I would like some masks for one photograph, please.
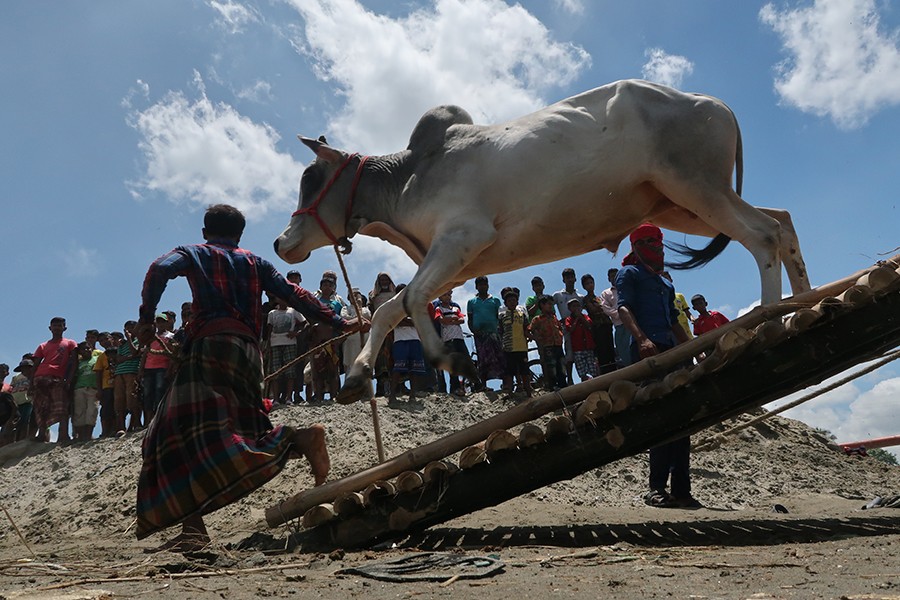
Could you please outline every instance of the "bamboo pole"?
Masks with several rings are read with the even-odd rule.
[[[495,430],[512,428],[560,408],[575,404],[594,391],[607,390],[613,382],[624,380],[634,380],[663,376],[672,368],[715,346],[720,337],[738,328],[752,330],[763,322],[812,306],[826,297],[838,295],[874,271],[885,268],[876,265],[839,280],[785,299],[778,303],[759,307],[723,326],[675,347],[659,355],[644,360],[624,368],[552,393],[535,397],[493,417],[420,447],[405,452],[380,464],[335,481],[303,491],[266,510],[266,522],[271,527],[276,527],[293,518],[301,516],[310,508],[319,504],[332,502],[340,493],[361,490],[374,481],[390,479],[405,471],[421,469],[430,462],[439,460],[485,440]],[[900,253],[886,261],[895,270],[900,263]],[[870,280],[881,279],[875,274]]]

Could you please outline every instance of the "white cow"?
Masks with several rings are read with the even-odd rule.
[[[760,273],[763,304],[781,299],[781,266],[783,262],[794,293],[810,289],[792,220],[786,211],[753,207],[741,199],[742,155],[740,131],[733,113],[722,101],[708,96],[686,93],[644,81],[624,80],[591,90],[510,122],[491,126],[474,125],[467,112],[456,106],[441,106],[426,113],[415,127],[406,150],[385,156],[361,157],[329,147],[324,140],[300,139],[317,154],[301,177],[299,208],[275,243],[276,252],[289,264],[305,260],[313,249],[336,243],[349,247],[349,238],[358,233],[379,237],[403,249],[420,267],[404,291],[375,312],[369,339],[347,377],[340,400],[347,403],[371,393],[372,362],[386,335],[407,313],[413,318],[428,358],[438,367],[460,371],[463,357],[446,356],[425,308],[428,301],[476,276],[514,270],[605,248],[612,253],[638,224],[648,221],[667,229],[715,238],[704,250],[680,249],[691,258],[670,268],[687,268],[707,263],[733,238],[747,248],[756,260]],[[736,193],[730,184],[736,167]]]

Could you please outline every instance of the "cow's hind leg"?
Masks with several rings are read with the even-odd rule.
[[[767,305],[781,300],[781,265],[782,229],[778,220],[767,215],[744,201],[731,188],[717,189],[712,186],[670,180],[656,186],[674,203],[694,214],[713,230],[725,234],[741,244],[753,255],[758,267],[761,283],[761,302]],[[670,226],[662,214],[660,218],[653,217],[653,222],[664,227]],[[674,224],[673,229],[690,232],[698,227],[681,228]]]
[[[404,306],[412,318],[420,337],[427,360],[436,368],[442,369],[471,378],[473,374],[465,367],[472,362],[462,356],[446,354],[442,343],[433,326],[432,316],[427,309],[431,301],[440,294],[452,288],[462,270],[496,239],[496,232],[490,224],[479,226],[477,218],[470,223],[446,228],[436,236],[418,271],[405,290]]]
[[[367,340],[347,375],[336,402],[343,404],[349,404],[361,399],[370,398],[373,392],[372,384],[374,357],[380,350],[387,335],[406,315],[403,305],[403,296],[407,290],[403,290],[376,310],[372,320],[372,327]]]
[[[811,289],[805,264],[800,249],[799,241],[789,212],[782,209],[775,209],[756,207],[763,213],[777,220],[781,227],[781,257],[794,295]]]

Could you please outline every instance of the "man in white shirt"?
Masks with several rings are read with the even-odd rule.
[[[602,291],[599,297],[602,309],[612,321],[614,330],[614,342],[616,353],[616,361],[619,368],[627,366],[631,363],[630,345],[631,343],[631,335],[627,328],[623,324],[619,316],[617,307],[618,303],[618,296],[615,284],[615,280],[618,273],[618,269],[612,268],[608,270],[608,277],[611,287]]]
[[[269,375],[278,371],[297,358],[297,346],[296,339],[306,325],[306,319],[302,314],[287,305],[282,298],[274,298],[275,308],[268,313],[264,336],[268,343],[271,356]],[[271,381],[272,401],[287,404],[292,402],[295,384],[295,372],[294,368],[289,368]]]

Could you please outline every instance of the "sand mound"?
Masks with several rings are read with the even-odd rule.
[[[27,539],[35,545],[70,538],[93,538],[131,540],[142,433],[115,440],[101,440],[69,447],[43,446],[29,443],[27,448],[5,449],[14,464],[0,470],[0,502],[8,510]],[[695,496],[706,505],[737,510],[771,503],[773,499],[819,494],[862,500],[900,491],[900,470],[869,458],[848,457],[817,432],[798,421],[776,417],[745,430],[718,449],[694,454],[692,465]],[[390,456],[421,445],[496,414],[510,406],[505,402],[479,393],[466,400],[435,394],[412,406],[396,409],[380,407],[385,452]],[[348,406],[286,407],[274,412],[272,421],[299,426],[319,421],[327,425],[333,465],[332,480],[371,466],[376,457],[368,404]],[[532,493],[517,502],[578,506],[629,506],[646,489],[647,454],[626,459]],[[206,518],[217,539],[234,539],[265,530],[264,509],[313,484],[306,463],[292,460],[283,474],[247,498]],[[0,529],[0,549],[21,544],[9,527]],[[730,422],[694,437],[695,442],[735,424]]]

